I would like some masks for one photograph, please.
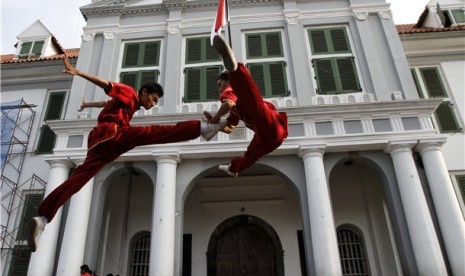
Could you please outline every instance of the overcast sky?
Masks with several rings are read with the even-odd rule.
[[[1,18],[2,24],[1,35],[2,39],[0,53],[3,54],[13,54],[15,50],[14,46],[17,42],[17,36],[34,22],[39,19],[59,41],[64,48],[80,48],[82,29],[86,22],[80,12],[79,7],[90,4],[91,0],[1,0]],[[415,23],[429,0],[387,0],[391,5],[394,21],[397,24]]]

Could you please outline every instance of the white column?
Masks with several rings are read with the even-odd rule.
[[[165,155],[156,157],[157,165],[157,172],[154,197],[152,223],[150,262],[150,275],[165,276],[170,276],[174,275],[175,243],[175,212],[176,190],[176,170],[177,164],[180,160],[177,154]]]
[[[39,275],[48,276],[52,275],[55,262],[55,258],[62,214],[62,208],[60,208],[51,222],[48,223],[40,239],[38,248],[36,252],[32,253],[28,269],[28,276],[34,276]],[[72,164],[66,160],[54,160],[49,162],[51,166],[47,185],[44,196],[46,196],[50,193],[67,179],[69,174],[69,170]]]
[[[65,229],[57,268],[57,275],[75,275],[79,268],[83,263],[89,218],[93,188],[94,178],[90,179],[84,187],[70,199],[70,204],[66,221]]]
[[[413,157],[411,147],[416,142],[404,142],[397,144],[390,142],[385,150],[391,154],[396,175],[402,203],[406,217],[409,233],[418,270],[420,275],[447,275],[447,272],[441,250],[429,210],[427,204]]]
[[[317,276],[325,276],[329,275],[333,276],[342,275],[336,233],[329,191],[323,161],[324,147],[306,147],[300,149],[299,155],[303,159],[304,163],[306,180],[307,195],[309,207],[310,224],[312,241],[314,256],[315,271]]]
[[[443,239],[453,275],[465,275],[465,224],[461,212],[457,197],[454,191],[444,159],[441,150],[442,142],[438,141],[437,142],[425,141],[420,140],[420,143],[417,147],[421,154],[424,167],[438,219]]]

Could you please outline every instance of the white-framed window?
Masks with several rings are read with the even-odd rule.
[[[56,135],[45,122],[51,120],[60,120],[64,118],[65,114],[66,104],[68,100],[69,95],[69,91],[50,91],[47,96],[45,103],[45,107],[43,111],[43,118],[38,141],[36,148],[36,153],[39,154],[48,153],[52,153],[55,143]]]
[[[355,57],[351,45],[347,29],[345,26],[328,26],[326,27],[312,27],[307,29],[307,33],[310,47],[311,57],[311,63],[313,68],[314,78],[316,82],[316,94],[322,95],[361,92],[362,90],[358,74]]]
[[[140,41],[125,41],[122,46],[122,50],[123,54],[120,61],[119,72],[119,81],[134,88],[137,92],[140,87],[149,82],[157,82],[160,74],[160,66],[161,40],[142,40]]]
[[[442,9],[438,2],[437,7],[437,13],[440,19],[443,26],[446,27],[456,26],[461,25],[465,25],[465,8],[458,8]]]
[[[184,93],[182,99],[184,103],[194,102],[218,101],[219,95],[217,84],[217,79],[219,75],[223,70],[223,64],[219,55],[210,43],[210,36],[191,36],[184,39],[185,44],[184,75]]]
[[[21,43],[21,48],[19,54],[19,58],[23,58],[40,57],[42,54],[43,49],[45,42],[42,40],[39,40],[35,41],[26,41]]]
[[[257,31],[244,33],[246,54],[246,62],[248,69],[259,89],[261,94],[265,98],[290,96],[290,91],[288,87],[287,70],[287,62],[284,47],[282,30],[268,30],[266,31]]]
[[[359,276],[369,276],[370,272],[366,250],[365,244],[363,238],[360,231],[349,225],[344,225],[337,228],[337,236],[339,252],[342,271],[342,275]]]
[[[443,133],[450,133],[461,132],[462,130],[456,115],[453,100],[449,95],[445,86],[438,66],[429,66],[427,67],[414,67],[410,69],[420,98],[442,98],[443,102],[438,106],[432,119],[439,130]]]
[[[149,276],[150,254],[150,249],[151,237],[150,232],[146,231],[142,231],[135,234],[132,239],[130,244],[129,261],[129,276]]]

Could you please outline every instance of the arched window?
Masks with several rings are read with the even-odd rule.
[[[368,263],[366,255],[366,250],[364,242],[360,234],[351,227],[346,226],[342,226],[337,229],[337,233],[338,245],[340,256],[341,264],[343,275],[360,276],[368,276],[370,275]]]
[[[144,231],[135,234],[130,245],[129,266],[129,276],[149,276],[150,249],[150,232]]]

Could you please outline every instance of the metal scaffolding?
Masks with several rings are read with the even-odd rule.
[[[26,241],[17,238],[20,225],[16,220],[18,218],[23,219],[19,213],[25,204],[26,195],[21,191],[28,190],[34,190],[35,193],[43,193],[46,183],[34,174],[25,181],[20,182],[20,178],[26,154],[32,127],[35,115],[34,105],[27,104],[22,98],[21,100],[1,104],[1,216],[1,259],[4,267],[8,267],[8,263],[12,260],[16,260],[21,253],[17,248],[27,248],[22,244]],[[19,255],[14,256],[14,253]]]

